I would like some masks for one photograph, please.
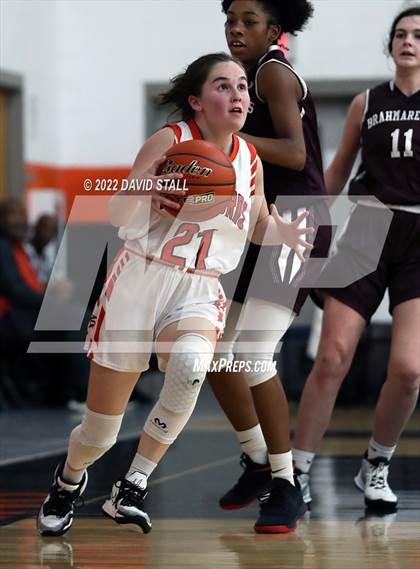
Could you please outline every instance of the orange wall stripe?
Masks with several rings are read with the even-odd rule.
[[[65,192],[66,200],[66,211],[68,216],[76,196],[88,196],[101,197],[101,200],[97,200],[99,206],[91,207],[77,221],[81,223],[108,223],[106,202],[116,192],[112,191],[95,191],[96,186],[100,187],[100,181],[106,180],[105,187],[120,188],[122,180],[127,178],[131,168],[130,166],[114,167],[61,167],[32,163],[27,163],[25,167],[26,175],[26,194],[36,189],[57,189]],[[88,193],[84,188],[85,180],[90,180],[92,184],[92,190]]]

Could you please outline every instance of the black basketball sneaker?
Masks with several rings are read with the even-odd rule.
[[[71,526],[73,522],[74,505],[85,489],[87,484],[88,476],[86,470],[81,481],[76,484],[65,481],[62,477],[64,463],[58,465],[54,474],[54,480],[47,497],[41,507],[37,520],[37,525],[39,533],[44,536],[59,536],[64,534]]]
[[[257,533],[287,533],[293,531],[296,527],[298,519],[306,512],[307,507],[302,497],[300,489],[292,484],[288,480],[281,478],[273,478],[270,491],[264,497],[260,498],[260,513],[254,527]]]
[[[263,465],[253,462],[249,456],[243,453],[240,459],[240,463],[244,471],[234,486],[224,495],[220,498],[219,503],[220,507],[226,510],[231,510],[243,508],[255,501],[258,497],[266,492],[270,488],[271,482],[271,468],[268,463]]]

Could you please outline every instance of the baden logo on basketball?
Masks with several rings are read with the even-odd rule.
[[[158,175],[167,175],[175,173],[182,174],[185,187],[186,195],[181,197],[173,195],[169,197],[182,205],[180,210],[163,207],[168,213],[185,221],[196,222],[209,220],[224,212],[228,203],[234,194],[236,186],[236,175],[231,159],[218,146],[207,141],[194,139],[175,144],[166,153],[166,160],[158,170]]]
[[[188,164],[178,163],[173,160],[168,158],[166,162],[160,172],[162,174],[176,173],[180,173],[186,175],[201,177],[208,177],[213,173],[213,169],[208,167],[204,167],[200,166],[198,160],[193,160]]]

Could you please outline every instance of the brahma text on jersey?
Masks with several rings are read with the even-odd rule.
[[[370,129],[384,122],[405,121],[420,121],[420,110],[392,110],[380,111],[379,113],[375,113],[371,116],[367,118],[367,128]]]

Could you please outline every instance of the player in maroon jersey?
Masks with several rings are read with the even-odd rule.
[[[260,515],[255,526],[258,532],[285,532],[293,530],[302,511],[302,498],[294,483],[291,447],[289,435],[289,415],[287,399],[272,364],[278,342],[300,310],[309,292],[304,283],[309,278],[311,263],[302,265],[292,251],[285,248],[261,248],[250,246],[245,259],[236,290],[231,287],[234,292],[219,362],[227,362],[223,372],[209,374],[209,380],[219,402],[236,431],[243,453],[241,460],[244,471],[237,484],[220,499],[222,509],[242,508],[270,489],[270,498],[262,503]],[[292,67],[276,43],[282,33],[295,33],[302,30],[312,13],[311,3],[304,0],[224,0],[221,7],[226,14],[225,35],[231,53],[242,61],[247,71],[251,104],[245,124],[239,135],[255,146],[264,165],[264,189],[268,204],[278,202],[283,215],[295,218],[301,207],[310,210],[312,225],[325,227],[318,230],[311,256],[326,257],[329,244],[328,214],[323,198],[325,191],[315,109],[311,96],[304,81]],[[246,363],[243,372],[235,372],[229,364]]]
[[[351,363],[362,332],[388,289],[393,323],[391,351],[386,378],[374,414],[373,433],[359,471],[354,480],[357,487],[365,493],[365,504],[371,507],[396,508],[397,498],[387,483],[389,463],[401,434],[417,402],[420,378],[420,92],[420,4],[402,12],[395,18],[390,31],[388,49],[396,67],[394,79],[356,96],[350,107],[341,142],[331,166],[325,171],[328,194],[339,194],[346,183],[359,150],[362,158],[359,170],[350,184],[349,193],[358,204],[351,216],[346,232],[338,243],[337,254],[326,267],[332,275],[338,272],[340,255],[354,250],[356,261],[362,261],[366,250],[375,240],[375,232],[382,212],[372,198],[376,198],[388,206],[394,214],[377,270],[344,288],[328,289],[324,310],[322,332],[317,358],[304,390],[300,405],[293,453],[296,466],[300,469],[305,502],[310,502],[309,471],[315,453],[328,426],[338,391]]]

